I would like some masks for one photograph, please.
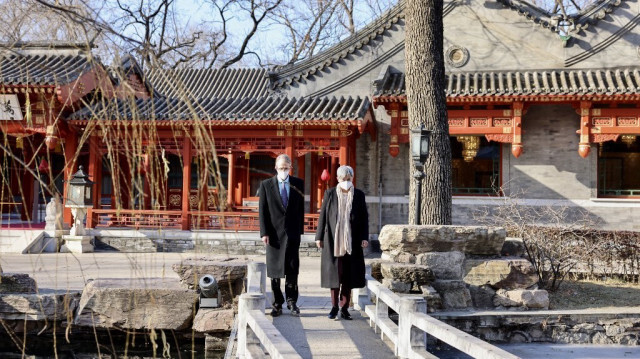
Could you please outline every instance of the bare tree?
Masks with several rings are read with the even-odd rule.
[[[422,201],[416,203],[416,187],[413,181],[410,187],[410,208],[409,222],[418,224],[450,224],[452,220],[451,155],[445,91],[443,44],[443,0],[431,1],[409,0],[406,4],[406,22],[405,55],[407,99],[411,129],[424,125],[426,129],[431,130],[430,153],[424,168],[426,176],[422,190]],[[415,206],[420,206],[421,220],[417,223],[414,217]],[[412,175],[417,171],[410,165]]]

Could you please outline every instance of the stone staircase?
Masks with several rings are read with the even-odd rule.
[[[32,243],[42,240],[44,229],[8,229],[2,228],[0,231],[0,253],[26,253],[30,247],[33,247]]]

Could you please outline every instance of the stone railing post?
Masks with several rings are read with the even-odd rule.
[[[238,340],[237,355],[239,358],[243,358],[247,357],[247,346],[250,344],[259,344],[259,339],[254,335],[252,330],[247,326],[247,317],[251,310],[259,310],[264,312],[265,308],[265,296],[261,293],[245,293],[240,296],[238,311]]]
[[[259,262],[249,262],[247,266],[247,281],[246,292],[259,292],[265,295],[266,291],[266,267],[265,263]]]
[[[412,316],[417,312],[426,314],[427,309],[425,299],[422,297],[402,297],[400,301],[400,307],[398,325],[398,351],[397,355],[402,358],[409,358],[413,356],[410,354],[414,351],[426,350],[426,333],[419,329],[412,326]]]
[[[365,282],[365,288],[356,288],[352,290],[352,297],[354,301],[354,308],[360,311],[365,311],[365,306],[371,304],[370,296],[369,294],[369,290],[367,286],[367,282]],[[367,265],[365,268],[365,275],[371,276],[371,266]]]

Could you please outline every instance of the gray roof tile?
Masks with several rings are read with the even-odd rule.
[[[586,94],[640,94],[640,67],[635,68],[574,70],[514,71],[467,72],[446,73],[445,77],[446,93],[448,97],[471,96],[528,95],[563,95]],[[389,66],[374,83],[374,96],[405,96],[405,74]]]
[[[4,51],[0,56],[0,80],[4,86],[19,85],[32,85],[51,86],[68,84],[76,79],[84,72],[91,68],[90,60],[85,55],[79,54],[36,54]]]
[[[188,102],[175,98],[157,97],[152,99],[139,99],[134,102],[127,100],[107,100],[91,107],[83,108],[70,116],[70,120],[88,120],[92,118],[98,118],[104,120],[130,119],[179,120],[188,120],[195,119],[219,121],[300,121],[304,120],[313,121],[332,121],[363,120],[370,107],[370,102],[368,98],[353,97],[343,98],[286,98],[282,97],[244,98],[213,98],[201,99]]]

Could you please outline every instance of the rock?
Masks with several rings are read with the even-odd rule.
[[[64,295],[54,294],[6,294],[0,295],[0,318],[3,320],[38,321],[42,320],[53,321],[65,321],[76,309],[80,295],[79,293],[69,293]]]
[[[372,260],[366,260],[366,264],[368,264],[371,268],[371,276],[375,279],[379,281],[382,281],[383,277],[381,271],[381,267],[382,263],[389,262],[381,259],[374,259]]]
[[[425,266],[420,265],[386,262],[381,264],[381,270],[382,276],[386,279],[391,279],[407,283],[412,283],[418,286],[431,283],[435,278],[431,269]]]
[[[202,258],[187,258],[180,263],[174,264],[172,268],[181,277],[181,282],[185,284],[191,289],[195,289],[201,276],[207,274],[211,274],[216,280],[221,289],[239,279],[244,279],[246,275],[247,262],[233,258],[223,259],[213,259],[204,257]]]
[[[427,312],[433,312],[438,309],[442,309],[442,299],[439,293],[434,288],[430,286],[422,285],[420,289],[427,303]]]
[[[182,330],[190,327],[192,322],[193,308],[198,297],[194,290],[184,288],[177,279],[163,278],[146,278],[144,279],[100,279],[89,282],[84,289],[74,323],[79,326],[106,328],[113,327],[127,329],[163,329]]]
[[[436,279],[455,279],[457,280],[462,279],[463,273],[463,264],[465,256],[462,252],[456,251],[450,252],[432,252],[419,254],[416,258],[416,263],[425,266],[430,267]]]
[[[432,285],[439,293],[442,299],[442,306],[446,309],[465,309],[473,305],[470,293],[464,282],[457,280],[436,280]]]
[[[410,253],[404,252],[402,252],[397,254],[393,259],[394,262],[411,264],[416,263],[416,256]]]
[[[525,249],[524,244],[522,238],[507,237],[505,240],[501,250],[501,256],[522,257],[525,253]]]
[[[561,328],[553,328],[552,335],[552,339],[554,343],[577,344],[585,344],[590,343],[590,335],[586,333],[576,332],[569,332],[565,331]]]
[[[37,290],[36,281],[27,274],[19,273],[4,273],[0,275],[0,294],[11,293],[36,293]]]
[[[197,289],[197,284],[200,278],[206,274],[211,274],[216,280],[222,295],[222,302],[227,303],[232,302],[234,297],[242,293],[247,269],[247,262],[233,258],[223,259],[214,259],[203,257],[201,258],[187,258],[180,263],[173,265],[173,270],[181,277],[181,282],[191,289]]]
[[[204,333],[219,332],[230,332],[233,326],[234,314],[233,309],[200,308],[196,314],[193,321],[193,331]]]
[[[468,289],[469,289],[472,300],[473,306],[476,308],[493,308],[493,298],[496,292],[494,289],[487,285],[480,286],[470,285]]]
[[[625,333],[627,329],[633,326],[633,324],[629,324],[629,323],[624,322],[622,323],[610,325],[605,326],[605,332],[607,336],[614,336]]]
[[[412,287],[412,283],[409,283],[396,280],[392,279],[384,278],[382,282],[382,285],[394,292],[399,293],[409,293]]]
[[[508,290],[524,288],[528,288],[537,283],[538,279],[536,272],[532,265],[528,260],[522,259],[494,259],[490,260],[468,259],[464,262],[465,272],[464,281],[469,284],[478,286],[485,285],[489,285],[497,289],[504,289]]]
[[[611,339],[605,334],[601,332],[595,332],[591,337],[591,343],[594,344],[598,344],[603,345],[608,344],[612,344],[614,343],[612,339]]]
[[[525,290],[521,289],[506,291],[508,290],[501,289],[496,292],[493,302],[495,306],[514,307],[523,307],[531,309],[548,309],[549,303],[549,298],[547,290]]]
[[[639,345],[640,343],[640,342],[636,334],[624,334],[622,335],[618,335],[613,338],[614,342],[622,345],[635,346]]]
[[[430,225],[387,225],[382,228],[379,238],[382,251],[393,257],[403,252],[414,254],[429,252],[442,252],[459,251],[466,254],[479,255],[499,255],[507,233],[503,228],[479,226],[452,226]]]

